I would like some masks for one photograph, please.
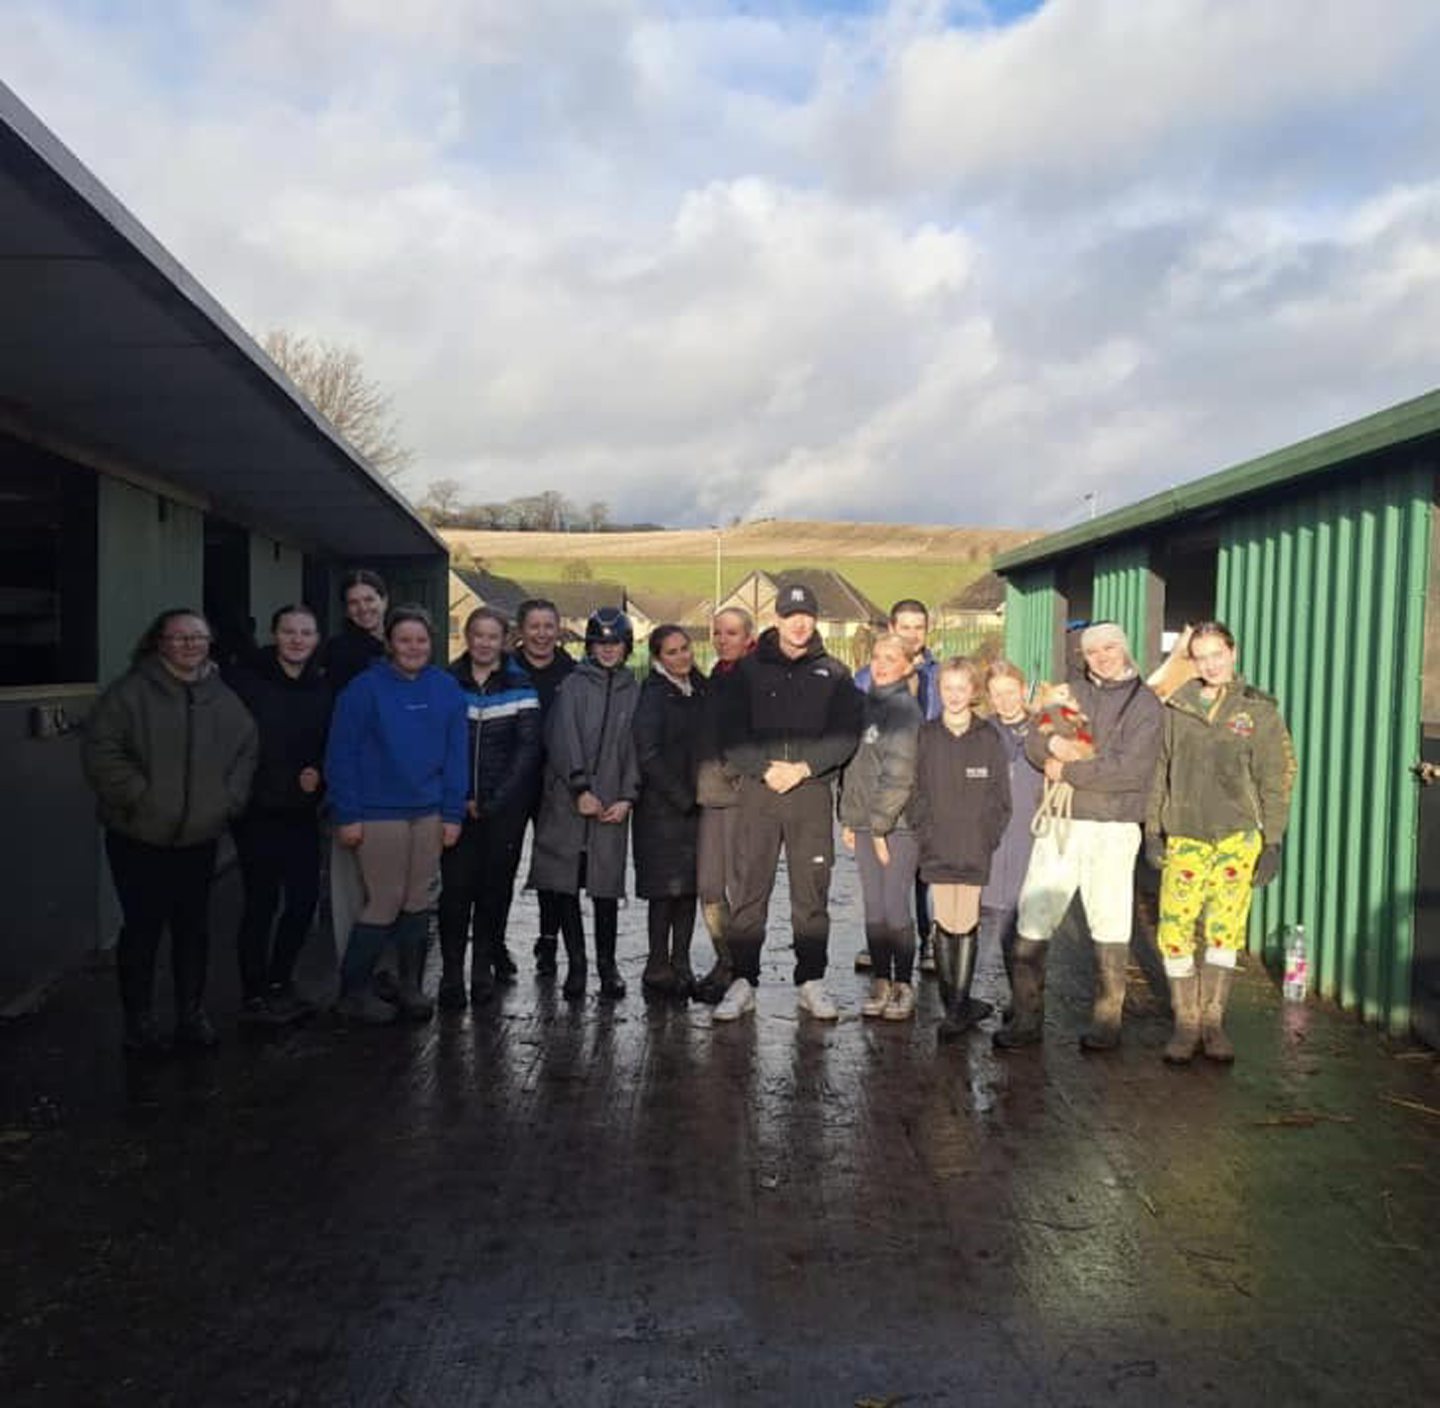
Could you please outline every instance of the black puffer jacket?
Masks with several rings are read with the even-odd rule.
[[[964,734],[954,735],[939,718],[925,723],[919,731],[915,790],[912,811],[920,840],[920,877],[927,883],[983,885],[988,881],[992,856],[1007,827],[1011,813],[1008,749],[993,725],[974,716]]]
[[[641,777],[641,792],[634,811],[633,844],[637,895],[647,899],[692,895],[697,892],[697,847],[699,816],[697,778],[706,681],[696,670],[690,673],[691,694],[687,696],[674,682],[653,668],[642,688],[634,723],[637,756]]]
[[[844,767],[857,747],[861,726],[863,697],[855,688],[848,668],[827,653],[818,632],[812,635],[803,655],[794,660],[781,651],[778,632],[773,627],[761,634],[756,650],[736,665],[733,688],[725,691],[720,736],[725,760],[732,771],[758,779],[763,777],[771,760],[807,762],[812,774],[803,787],[826,781]]]
[[[923,720],[920,704],[910,692],[908,680],[871,688],[864,698],[864,726],[859,746],[843,773],[838,814],[843,825],[879,836],[912,829],[910,810],[914,790],[918,733]]]
[[[331,685],[313,656],[298,677],[292,678],[279,663],[273,646],[257,652],[248,666],[236,667],[227,681],[252,715],[259,730],[259,760],[252,786],[250,809],[264,811],[315,811],[323,794],[304,792],[299,785],[299,774],[306,768],[322,770],[334,698]]]
[[[542,760],[540,704],[529,675],[507,656],[480,686],[476,683],[468,655],[460,657],[450,667],[464,697],[468,727],[469,779],[467,801],[473,800],[482,818],[513,817],[522,824],[539,789]]]

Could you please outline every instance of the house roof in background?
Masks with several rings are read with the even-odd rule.
[[[803,585],[815,594],[822,619],[850,621],[858,620],[877,624],[887,621],[887,613],[839,572],[832,569],[786,569],[768,575],[780,589],[793,585]]]
[[[492,573],[482,568],[465,568],[451,565],[456,577],[483,603],[492,606],[513,618],[518,605],[533,594],[517,580]]]
[[[588,616],[603,606],[623,607],[627,599],[623,583],[606,580],[573,582],[565,581],[529,581],[525,584],[527,596],[547,599],[555,603],[562,617],[572,619]]]
[[[994,572],[986,572],[953,597],[943,603],[940,609],[947,611],[995,612],[1004,607],[1006,593],[1006,586],[1003,578]]]

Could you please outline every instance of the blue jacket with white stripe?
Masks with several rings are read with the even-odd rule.
[[[474,800],[482,818],[509,816],[523,822],[531,808],[539,786],[542,761],[541,713],[537,692],[528,675],[507,655],[481,686],[475,681],[468,655],[454,661],[450,669],[462,690],[468,724],[469,781],[466,800]]]

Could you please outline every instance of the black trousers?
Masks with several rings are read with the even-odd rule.
[[[109,829],[105,836],[106,854],[124,918],[117,946],[117,968],[122,1005],[128,1019],[150,1016],[154,1002],[154,975],[162,933],[169,927],[176,1014],[181,1021],[198,1012],[203,1002],[208,956],[208,909],[217,845],[215,841],[181,847],[155,846]]]
[[[834,859],[833,794],[828,782],[810,781],[779,795],[757,780],[746,778],[741,787],[740,818],[735,837],[736,892],[731,896],[731,920],[727,935],[735,975],[757,983],[769,904],[783,847],[789,879],[796,985],[823,977],[827,966],[829,929],[828,890]]]
[[[441,891],[438,912],[442,957],[447,973],[455,980],[463,969],[465,948],[473,925],[475,952],[472,969],[492,962],[495,948],[504,938],[522,846],[526,815],[466,819],[458,844],[441,854]]]
[[[232,826],[245,895],[237,943],[243,997],[247,1000],[262,997],[271,985],[288,985],[313,920],[319,893],[320,861],[319,828],[316,813],[304,810],[250,811]]]

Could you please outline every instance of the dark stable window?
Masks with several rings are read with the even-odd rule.
[[[0,437],[0,687],[92,682],[96,677],[96,481],[91,471],[7,437]]]

